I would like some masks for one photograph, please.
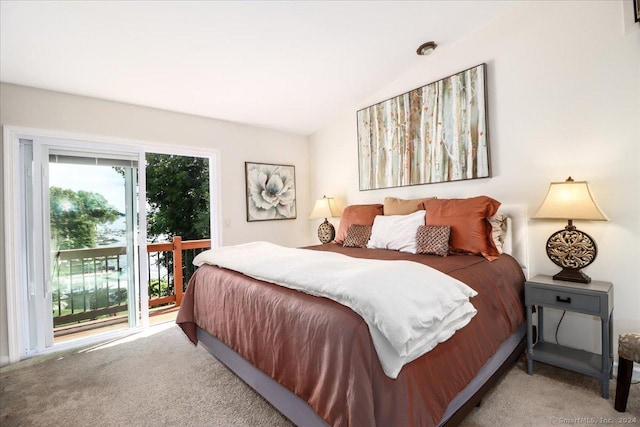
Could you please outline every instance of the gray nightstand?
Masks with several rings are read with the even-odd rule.
[[[528,374],[532,374],[534,360],[571,370],[601,379],[602,388],[602,398],[609,399],[609,383],[613,361],[612,336],[613,284],[609,282],[596,281],[586,284],[553,280],[550,276],[539,275],[525,282],[525,302],[527,314],[527,326],[528,330],[527,345],[527,366]],[[544,341],[544,322],[543,307],[547,307],[601,317],[602,354],[596,354],[551,343]],[[532,308],[535,304],[538,310],[538,340],[534,347],[532,331]]]

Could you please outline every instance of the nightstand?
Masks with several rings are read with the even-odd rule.
[[[525,301],[527,316],[527,371],[531,376],[533,368],[533,361],[539,361],[601,379],[602,398],[609,399],[609,383],[613,360],[612,334],[613,286],[612,282],[596,281],[586,284],[554,280],[549,276],[539,275],[525,282]],[[602,354],[597,354],[544,341],[544,307],[548,307],[600,317],[601,321]],[[537,306],[538,326],[538,336],[537,343],[533,343],[532,309],[533,305]]]

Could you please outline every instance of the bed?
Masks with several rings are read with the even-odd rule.
[[[304,248],[308,251],[339,253],[354,258],[390,260],[408,260],[427,265],[467,284],[479,293],[472,299],[477,312],[469,324],[425,354],[405,365],[395,380],[386,375],[377,356],[367,325],[353,310],[327,298],[322,298],[255,279],[231,270],[211,265],[201,265],[190,281],[176,321],[195,345],[199,343],[263,396],[295,424],[305,426],[380,426],[393,425],[414,426],[457,425],[476,404],[487,390],[523,351],[525,334],[523,292],[524,275],[521,262],[505,253],[490,262],[482,256],[454,255],[445,257],[405,253],[393,250],[346,247],[333,243]]]

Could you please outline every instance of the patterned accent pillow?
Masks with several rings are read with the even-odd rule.
[[[499,253],[502,254],[506,236],[507,232],[507,216],[502,213],[497,213],[488,219],[492,229],[491,235],[494,243]]]
[[[449,249],[449,240],[451,228],[450,226],[419,226],[416,239],[417,241],[417,253],[424,254],[432,254],[440,256],[447,256]]]
[[[348,247],[355,247],[366,248],[371,235],[372,229],[372,225],[363,225],[351,224],[348,229],[347,234],[344,240],[343,246]]]

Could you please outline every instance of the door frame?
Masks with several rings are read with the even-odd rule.
[[[3,130],[3,173],[4,257],[8,352],[8,363],[13,363],[28,355],[25,341],[24,330],[28,327],[21,318],[21,312],[23,280],[21,270],[22,248],[20,198],[21,194],[20,187],[19,139],[44,139],[51,138],[68,141],[70,148],[77,148],[89,151],[138,153],[140,165],[144,165],[146,152],[182,155],[209,158],[210,164],[210,223],[212,247],[218,247],[222,243],[221,211],[220,153],[218,149],[204,150],[187,146],[163,144],[146,141],[77,133],[4,125]],[[140,214],[138,242],[140,257],[139,272],[146,271],[147,258],[146,253],[146,216]],[[139,213],[146,210],[139,205],[146,203],[146,177],[144,168],[139,166],[139,190],[138,205]],[[141,309],[143,322],[142,327],[148,327],[148,304],[143,303]],[[148,286],[141,282],[140,291],[140,301],[148,301]]]

